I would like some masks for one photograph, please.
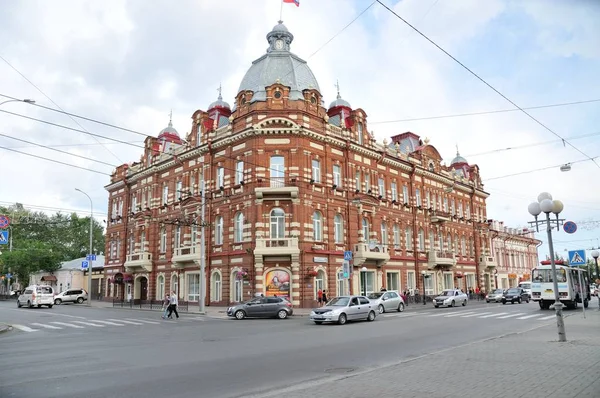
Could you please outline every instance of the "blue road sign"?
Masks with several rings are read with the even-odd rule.
[[[89,265],[89,262],[87,261],[82,261],[82,263],[81,268],[84,269],[88,269]]]
[[[11,279],[12,279],[12,274],[8,273],[7,275],[6,273],[6,278]]]
[[[7,230],[3,230],[5,231],[0,231],[0,245],[5,245],[9,243],[9,231]]]
[[[568,221],[564,223],[563,228],[566,233],[572,234],[576,232],[577,231],[577,227],[576,223],[571,221]]]
[[[343,272],[343,277],[344,279],[348,279],[349,278],[350,268],[350,264],[348,260],[346,260],[341,264],[343,264],[343,268],[342,266]]]
[[[3,228],[1,229],[7,228],[10,224],[10,219],[7,217],[9,216],[1,215],[0,216],[0,228]]]
[[[570,251],[568,251],[569,260],[569,264],[572,266],[581,265],[585,265],[586,263],[586,254],[584,249]]]
[[[348,261],[351,260],[352,260],[352,253],[353,255],[352,251],[345,251],[344,254],[344,260]]]
[[[91,261],[89,260],[93,261],[96,261],[96,255],[94,254],[88,255],[90,254],[86,255],[86,260]]]

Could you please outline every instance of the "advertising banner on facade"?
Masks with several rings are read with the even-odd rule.
[[[291,280],[290,275],[288,272],[281,270],[274,270],[267,272],[265,278],[265,282],[266,296],[272,296],[285,297],[290,299],[290,288]]]

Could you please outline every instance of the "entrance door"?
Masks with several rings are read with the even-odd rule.
[[[148,282],[147,278],[143,277],[144,278],[140,278],[140,300],[147,300],[148,294]]]

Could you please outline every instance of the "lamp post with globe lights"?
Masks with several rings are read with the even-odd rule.
[[[561,343],[566,341],[566,334],[562,309],[563,305],[560,301],[554,251],[552,236],[552,231],[554,224],[559,229],[564,219],[559,219],[559,215],[565,207],[561,201],[552,199],[552,195],[546,192],[539,194],[536,202],[529,203],[528,211],[536,220],[528,223],[535,226],[538,233],[539,231],[539,224],[545,223],[547,232],[553,283],[553,288],[555,299],[554,307],[556,315],[558,331],[558,339]],[[538,220],[538,216],[543,212],[546,216],[546,220]],[[550,219],[550,212],[556,216],[556,220]]]
[[[425,295],[426,289],[426,279],[430,277],[430,276],[424,269],[421,273],[423,278],[423,305],[426,305],[426,293]]]
[[[599,279],[600,281],[600,272],[598,264],[598,258],[600,254],[598,250],[593,250],[592,252],[591,250],[591,255],[594,259],[595,263],[595,267],[596,281],[595,281],[597,284]]]

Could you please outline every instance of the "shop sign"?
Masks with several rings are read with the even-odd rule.
[[[328,260],[327,257],[314,257],[313,260],[316,263],[327,263]]]

